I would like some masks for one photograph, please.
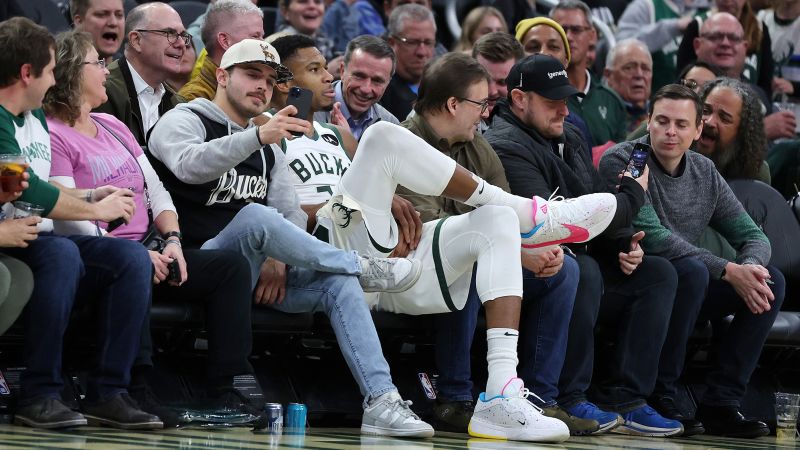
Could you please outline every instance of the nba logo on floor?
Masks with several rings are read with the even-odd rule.
[[[436,400],[436,394],[430,379],[426,373],[422,372],[423,373],[418,373],[418,377],[421,385],[426,396],[431,400]]]

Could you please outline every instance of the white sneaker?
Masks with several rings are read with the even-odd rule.
[[[396,390],[382,395],[372,401],[364,411],[362,419],[361,434],[374,435],[404,437],[418,437],[425,438],[434,436],[434,429],[427,423],[423,421],[410,409],[411,401],[403,400]]]
[[[494,439],[502,439],[539,442],[562,442],[568,439],[570,435],[567,425],[560,420],[543,415],[540,409],[527,400],[528,395],[533,395],[522,384],[522,380],[516,378],[503,391],[504,395],[499,396],[489,399],[485,399],[485,392],[480,395],[468,427],[469,435],[476,437]]]
[[[536,253],[541,247],[550,247],[557,244],[586,242],[603,232],[613,219],[617,206],[615,195],[608,193],[599,193],[586,195],[566,200],[560,197],[552,198],[546,201],[540,197],[533,196],[533,220],[536,225],[531,231],[521,234],[523,252]]]
[[[364,292],[386,292],[393,293],[402,292],[412,287],[420,277],[422,266],[421,262],[415,259],[399,258],[382,258],[367,256],[361,256],[361,263],[362,271],[359,280]]]

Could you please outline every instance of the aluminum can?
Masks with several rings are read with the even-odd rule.
[[[293,432],[304,432],[306,426],[307,414],[307,410],[306,405],[298,403],[291,403],[287,405],[287,412],[286,427]]]
[[[277,435],[282,434],[283,422],[283,406],[279,403],[266,403],[264,406],[264,411],[267,417],[267,427],[265,431],[270,434],[275,434]]]

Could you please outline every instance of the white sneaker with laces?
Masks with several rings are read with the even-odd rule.
[[[359,280],[364,292],[386,292],[393,293],[402,292],[410,288],[414,285],[421,275],[422,265],[420,261],[414,259],[400,258],[381,258],[369,256],[361,256],[361,263],[362,271]]]
[[[470,422],[468,430],[471,436],[482,438],[542,442],[562,442],[568,439],[570,435],[567,425],[560,420],[542,415],[542,410],[528,401],[527,397],[534,394],[524,387],[521,379],[517,378],[509,382],[501,395],[490,399],[486,399],[485,392],[480,395]]]
[[[391,391],[376,398],[365,408],[362,418],[361,434],[373,435],[428,438],[434,436],[434,429],[427,423],[423,421],[410,409],[411,401],[403,400],[397,391]]]
[[[521,234],[523,251],[530,253],[538,253],[539,249],[559,244],[586,242],[603,232],[613,219],[617,206],[615,195],[608,193],[596,193],[565,200],[561,197],[552,195],[550,200],[546,201],[539,197],[533,197],[533,221],[536,225],[531,231]]]

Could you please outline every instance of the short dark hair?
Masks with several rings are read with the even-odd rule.
[[[0,88],[12,85],[19,79],[21,67],[25,64],[31,64],[34,77],[40,77],[44,69],[51,61],[51,50],[55,51],[55,39],[45,27],[36,24],[28,18],[22,17],[15,17],[0,23],[0,75]]]
[[[512,35],[506,32],[500,31],[486,34],[477,40],[474,45],[472,51],[472,57],[475,58],[479,55],[492,62],[499,63],[507,61],[511,59],[518,61],[524,57],[524,49],[520,42]]]
[[[300,34],[295,34],[291,35],[283,36],[274,40],[272,44],[278,53],[282,64],[286,65],[288,60],[295,56],[298,50],[306,48],[316,48],[316,44],[314,40],[307,36]]]
[[[714,74],[716,78],[723,74],[721,69],[717,66],[701,61],[697,60],[687,64],[679,73],[677,78],[677,82],[680,82],[686,75],[690,70],[696,67],[700,67],[708,70]]]
[[[470,56],[460,52],[455,52],[446,54],[429,63],[424,72],[418,90],[418,97],[414,106],[416,114],[445,110],[448,98],[455,97],[461,99],[466,98],[468,89],[474,84],[482,80],[489,81],[489,75],[483,66]]]
[[[378,59],[390,58],[392,62],[392,74],[394,74],[396,63],[396,56],[393,50],[385,40],[379,37],[371,35],[359,35],[348,42],[343,59],[344,65],[347,66],[351,58],[353,52],[360,50]]]
[[[695,126],[699,125],[702,119],[703,106],[699,96],[692,90],[685,86],[678,84],[669,84],[660,88],[656,93],[650,103],[649,110],[649,116],[653,114],[655,104],[662,99],[681,100],[690,100],[694,103],[696,112],[696,120]]]

